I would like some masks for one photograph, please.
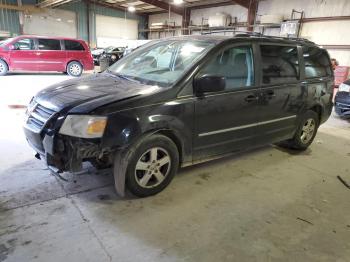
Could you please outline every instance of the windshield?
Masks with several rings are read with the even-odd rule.
[[[13,40],[13,38],[8,38],[8,39],[0,41],[0,46],[5,45]]]
[[[200,58],[215,44],[207,42],[195,41],[190,41],[186,40],[182,41],[168,41],[164,41],[149,45],[133,52],[110,67],[109,72],[114,73],[127,78],[136,80],[146,84],[154,84],[164,87],[168,87],[174,83]]]

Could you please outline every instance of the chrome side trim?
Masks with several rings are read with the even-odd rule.
[[[237,130],[244,129],[256,126],[268,124],[286,120],[295,118],[298,116],[294,115],[292,116],[291,116],[275,119],[267,121],[259,122],[252,124],[240,126],[224,129],[208,132],[199,134],[199,137],[203,137],[217,134],[229,132]]]

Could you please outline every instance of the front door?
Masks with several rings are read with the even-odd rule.
[[[37,69],[37,65],[38,53],[35,47],[35,43],[34,39],[28,38],[22,38],[24,39],[19,39],[17,42],[13,43],[14,47],[14,49],[10,51],[10,69],[16,71],[36,71]]]
[[[256,135],[256,128],[258,120],[257,116],[259,110],[257,97],[260,89],[255,85],[255,77],[253,48],[250,44],[227,47],[222,50],[201,69],[197,76],[212,75],[225,77],[226,83],[226,89],[222,92],[205,94],[197,98],[195,102],[195,132],[193,141],[194,157],[195,161],[209,158],[217,155],[224,154],[240,150],[253,145]]]
[[[305,100],[305,96],[302,95],[303,90],[300,78],[299,61],[298,49],[296,45],[260,44],[259,52],[261,56],[261,66],[261,91],[259,99],[259,125],[258,129],[259,137],[257,141],[260,144],[266,144],[284,140],[290,138],[294,134],[296,126],[298,113],[302,106],[301,102]]]

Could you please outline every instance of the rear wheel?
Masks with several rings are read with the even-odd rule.
[[[177,172],[179,164],[179,154],[176,146],[172,140],[167,137],[160,135],[156,135],[147,137],[139,143],[131,155],[126,174],[126,185],[130,192],[139,197],[145,197],[157,194],[167,187]]]
[[[300,122],[296,132],[293,138],[289,140],[282,142],[279,144],[280,146],[298,150],[306,150],[310,145],[313,141],[317,133],[317,132],[319,125],[319,117],[317,113],[313,111],[309,110],[305,114]]]
[[[8,66],[6,62],[0,59],[0,76],[3,76],[7,74],[8,70]]]
[[[70,62],[67,66],[67,72],[70,76],[77,77],[81,76],[83,72],[83,67],[79,62],[75,61],[72,61],[74,62]]]

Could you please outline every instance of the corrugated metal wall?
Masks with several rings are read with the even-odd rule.
[[[10,10],[6,9],[0,9],[0,31],[5,32],[9,32],[10,36],[12,36],[20,34],[20,30],[19,15],[17,11]],[[18,3],[14,0],[0,0],[0,4],[15,4]]]
[[[104,7],[92,4],[89,5],[89,13],[88,10],[88,4],[81,2],[73,2],[60,7],[62,9],[73,11],[76,13],[77,19],[77,26],[78,38],[82,39],[91,43],[92,45],[96,43],[96,31],[95,18],[96,14],[108,16],[124,18],[126,14],[127,19],[133,19],[138,20],[139,28],[140,29],[146,28],[147,18],[142,16]],[[5,9],[0,9],[0,31],[8,31],[11,36],[18,35],[20,34],[20,29],[19,14],[17,11],[13,11]],[[17,4],[17,0],[0,0],[0,4]],[[34,4],[37,2],[34,0],[22,0],[23,4]],[[90,21],[90,39],[88,39],[88,21]],[[146,39],[145,35],[139,34],[139,39]],[[89,20],[88,17],[88,12],[89,14]]]

